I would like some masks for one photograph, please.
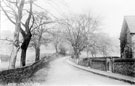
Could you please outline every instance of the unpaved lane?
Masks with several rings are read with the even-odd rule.
[[[60,58],[58,59],[57,59],[51,62],[50,64],[50,68],[47,76],[44,85],[48,86],[49,85],[130,85],[130,84],[120,81],[108,78],[101,76],[85,71],[78,69],[66,63],[66,59],[64,58]]]

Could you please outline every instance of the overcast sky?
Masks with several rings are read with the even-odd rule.
[[[70,15],[76,13],[74,14],[88,13],[92,13],[92,15],[99,16],[100,16],[103,23],[102,25],[103,27],[103,31],[111,35],[112,36],[118,37],[120,32],[124,16],[126,16],[135,15],[135,0],[40,0],[36,3],[42,7],[42,8],[47,9],[54,15],[54,14],[59,15]],[[13,27],[13,25],[9,22],[8,21],[4,16],[1,16],[1,30],[11,30]]]

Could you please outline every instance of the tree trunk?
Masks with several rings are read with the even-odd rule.
[[[14,35],[13,49],[11,53],[11,56],[9,65],[9,69],[14,69],[15,67],[17,54],[19,50],[19,33],[20,23],[18,21],[20,20],[16,20],[15,30]]]
[[[54,45],[56,52],[57,54],[58,52],[58,50],[57,45]]]
[[[9,69],[14,69],[15,67],[17,54],[19,50],[19,48],[15,46],[13,46],[13,49],[11,53],[11,56],[9,65]]]
[[[75,59],[79,58],[79,55],[80,53],[78,49],[74,49],[74,57]]]
[[[76,58],[79,58],[79,52],[76,53]]]
[[[35,48],[35,62],[39,60],[40,60],[40,52],[41,40],[43,32],[41,31],[40,35],[39,36],[38,41]]]
[[[40,58],[40,47],[37,47],[35,50],[35,58],[36,56],[35,61],[35,62],[39,60]]]
[[[91,51],[91,56],[94,57],[94,55]]]
[[[24,66],[26,65],[26,54],[29,43],[31,39],[31,35],[32,37],[31,33],[27,33],[27,34],[24,38],[24,40],[21,46],[21,51],[22,49],[21,56],[21,64],[19,65]]]
[[[23,48],[22,47],[21,58],[21,66],[25,66],[26,62],[25,63],[26,59],[26,53],[27,49]]]
[[[10,9],[18,11],[14,14],[15,13],[13,13],[15,20],[14,22],[12,19],[8,14],[9,11],[5,11],[7,10],[3,9],[3,6],[2,9],[3,11],[9,20],[14,24],[15,24],[15,29],[14,38],[13,49],[11,55],[9,66],[9,68],[12,68],[10,69],[15,68],[15,66],[17,54],[19,50],[19,32],[21,25],[22,13],[24,5],[25,0],[20,0],[19,2],[16,0],[16,4],[17,6],[18,4],[17,9],[13,9],[15,8],[11,9],[13,8]],[[8,3],[9,5],[13,3]]]
[[[89,51],[87,49],[87,57],[89,57]]]

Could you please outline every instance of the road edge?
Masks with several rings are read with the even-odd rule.
[[[101,73],[94,71],[87,67],[82,66],[74,63],[75,62],[70,61],[68,57],[66,60],[67,63],[73,66],[82,70],[90,72],[94,74],[100,75],[106,77],[117,80],[126,82],[131,84],[135,84],[135,79],[134,81],[126,79],[120,78],[113,76]],[[98,69],[98,71],[99,71],[99,70]]]

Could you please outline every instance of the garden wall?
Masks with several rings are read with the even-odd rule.
[[[88,68],[88,66],[92,68],[97,69],[104,71],[108,71],[112,70],[112,67],[109,66],[112,64],[112,58],[119,58],[117,57],[96,57],[94,58],[87,58],[79,59],[79,60],[78,64],[83,66],[87,66]]]
[[[90,67],[96,69],[104,71],[106,71],[106,60],[104,59],[100,60],[102,59],[89,59],[91,60]]]
[[[135,77],[135,59],[115,59],[113,63],[113,71],[114,73],[118,73],[121,74]]]
[[[130,59],[132,58],[128,59],[124,59],[116,57],[98,57],[94,58],[89,58],[77,59],[79,60],[75,62],[78,63],[80,65],[93,68],[96,69],[104,71],[108,71],[121,74],[135,77],[135,59]]]
[[[89,65],[89,59],[87,58],[83,58],[85,59],[78,59],[76,63],[78,63],[80,65],[88,67]]]
[[[78,64],[84,66],[88,67],[88,66],[92,68],[101,70],[106,71],[106,58],[82,58],[84,59],[79,59]]]

